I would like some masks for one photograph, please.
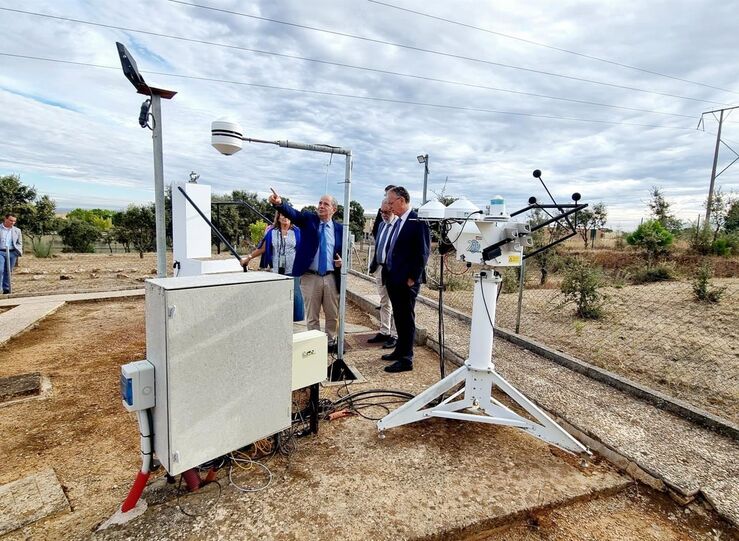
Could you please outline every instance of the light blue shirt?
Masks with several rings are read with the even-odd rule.
[[[332,220],[327,221],[329,222],[321,222],[321,224],[325,223],[327,224],[325,229],[326,239],[327,261],[328,259],[327,271],[329,272],[334,270],[333,256],[335,247],[334,224]],[[317,250],[309,269],[318,272],[319,255],[320,249],[320,230],[321,226],[320,223],[318,227],[319,241],[319,248]]]
[[[378,237],[376,245],[377,253],[376,260],[379,265],[384,265],[386,258],[390,242],[390,235],[394,224],[397,219],[397,216],[393,214],[390,220],[387,221],[383,219],[378,232]],[[384,242],[384,245],[380,254],[380,242]]]
[[[3,225],[1,225],[2,241],[3,239],[2,247],[3,249],[7,248],[10,250],[14,249],[13,241],[12,236],[12,228],[7,228]]]

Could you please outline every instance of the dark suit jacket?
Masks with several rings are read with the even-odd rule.
[[[298,226],[301,232],[301,241],[297,250],[292,275],[297,276],[303,275],[312,263],[319,246],[319,230],[320,220],[316,212],[308,211],[297,211],[287,202],[273,207],[290,219],[292,223]],[[343,237],[343,229],[342,224],[333,221],[335,245],[332,260],[337,255],[341,256]],[[333,273],[338,289],[340,282],[340,268],[336,268]]]
[[[380,226],[380,225],[383,221],[381,213],[381,209],[378,209],[377,214],[374,221],[372,229],[372,235],[374,240],[376,241],[377,239],[378,230]]]
[[[400,231],[392,251],[392,268],[388,269],[386,264],[383,268],[383,275],[384,283],[396,285],[405,284],[410,277],[417,283],[425,283],[426,279],[425,267],[430,253],[430,232],[427,223],[418,220],[417,212],[411,211],[406,222]]]

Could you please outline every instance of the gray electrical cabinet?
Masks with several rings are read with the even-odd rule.
[[[287,428],[291,423],[291,391],[293,279],[270,272],[248,272],[146,280],[146,328],[147,358],[155,367],[155,406],[153,410],[154,452],[169,474],[175,475]]]

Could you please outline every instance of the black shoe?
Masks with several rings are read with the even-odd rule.
[[[384,334],[380,333],[377,333],[374,337],[367,340],[368,343],[381,343],[385,342],[392,337],[389,335]]]
[[[389,373],[395,373],[408,371],[412,371],[414,366],[410,363],[403,361],[399,360],[394,363],[390,365],[385,367],[384,370]]]
[[[381,356],[381,359],[385,361],[397,361],[401,358],[394,352],[386,354],[385,354]]]
[[[8,290],[3,290],[3,294],[10,294],[10,291]]]
[[[381,348],[386,349],[395,348],[397,343],[397,339],[393,337],[389,337],[385,342]]]

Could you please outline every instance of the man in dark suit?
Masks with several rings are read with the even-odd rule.
[[[316,212],[308,211],[297,211],[287,202],[283,203],[281,198],[273,189],[269,201],[273,207],[299,227],[301,232],[301,241],[296,253],[293,269],[293,276],[300,276],[300,285],[306,307],[306,321],[308,330],[320,330],[320,312],[323,307],[326,323],[325,331],[329,340],[329,345],[335,344],[337,333],[341,260],[343,225],[333,221],[332,218],[338,207],[336,199],[329,195],[322,196],[318,204]]]
[[[415,303],[421,284],[426,281],[425,267],[430,253],[430,232],[427,223],[418,220],[417,213],[410,208],[410,195],[404,187],[390,188],[387,194],[387,200],[394,214],[398,217],[391,231],[391,238],[383,271],[383,276],[393,309],[393,314],[398,335],[396,347],[392,353],[382,356],[382,360],[391,360],[396,362],[384,368],[386,372],[394,373],[413,370],[413,348],[415,336]]]

